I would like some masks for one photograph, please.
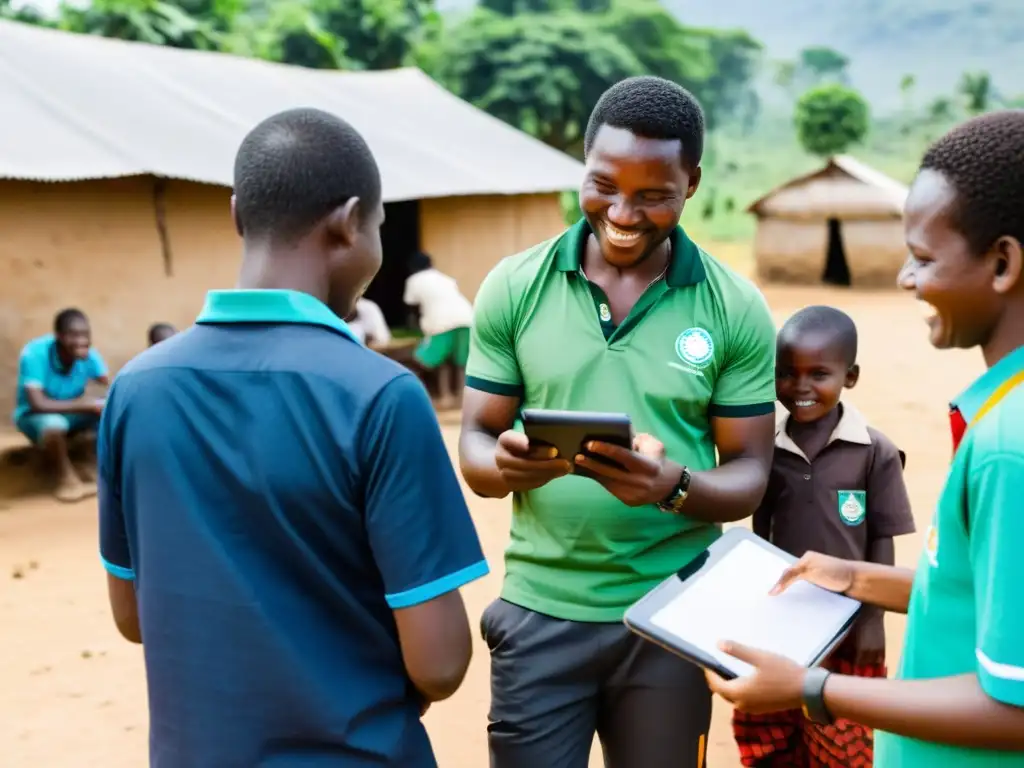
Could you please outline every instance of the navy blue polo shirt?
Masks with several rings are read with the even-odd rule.
[[[151,765],[155,768],[232,768],[325,766],[418,768],[436,765],[420,716],[418,698],[405,672],[392,610],[426,602],[486,574],[488,568],[429,399],[418,379],[401,366],[365,348],[326,306],[307,294],[284,291],[212,291],[195,326],[133,359],[111,386],[100,428],[100,551],[107,572],[135,582],[148,681]]]

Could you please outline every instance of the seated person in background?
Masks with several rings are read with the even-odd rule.
[[[25,345],[20,354],[16,404],[12,419],[19,431],[43,450],[57,476],[56,497],[63,501],[76,501],[94,494],[96,489],[92,472],[84,479],[77,474],[68,454],[68,437],[75,433],[96,428],[103,408],[104,400],[86,396],[87,385],[91,382],[108,384],[108,370],[101,356],[91,345],[91,330],[85,314],[78,309],[68,308],[58,313],[54,322],[54,332],[32,340]]]
[[[853,388],[858,381],[857,330],[853,320],[840,310],[825,306],[810,306],[795,313],[778,333],[776,383],[777,397],[787,412],[777,428],[774,456],[767,491],[752,520],[754,532],[798,558],[810,550],[849,560],[894,565],[894,537],[916,530],[903,477],[904,456],[885,435],[872,428],[851,405],[839,402],[843,389]],[[735,711],[732,725],[744,767],[771,766],[871,766],[873,757],[873,730],[843,718],[830,725],[815,725],[799,709],[758,715]],[[886,677],[883,612],[866,606],[856,627],[823,665],[842,674],[870,677]]]
[[[470,301],[462,295],[454,279],[434,268],[430,256],[418,251],[410,260],[410,275],[405,282],[404,303],[419,310],[419,323],[424,339],[415,351],[415,361],[427,370],[438,370],[437,384],[440,408],[456,407],[464,384],[464,373],[469,351],[470,326],[473,318],[473,307]],[[453,373],[456,380],[453,387]]]
[[[174,336],[177,332],[176,328],[170,324],[161,322],[151,325],[148,331],[148,338],[149,346],[151,347]]]
[[[391,333],[382,311],[376,303],[361,296],[357,301],[354,311],[344,319],[352,333],[364,344],[372,346],[388,344],[391,340]]]

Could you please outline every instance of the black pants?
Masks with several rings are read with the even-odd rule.
[[[491,705],[488,730],[491,768],[587,768],[595,732],[600,739],[607,768],[703,768],[711,711],[711,696],[701,669],[630,633],[622,623],[588,623],[559,620],[497,599],[486,609],[481,620],[482,633],[491,653]]]

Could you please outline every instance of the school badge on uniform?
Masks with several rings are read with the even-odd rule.
[[[841,490],[837,492],[838,504],[838,509],[841,520],[847,525],[852,526],[860,525],[864,521],[866,514],[866,491]]]

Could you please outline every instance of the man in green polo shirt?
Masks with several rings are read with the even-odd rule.
[[[928,151],[906,202],[905,225],[910,256],[900,275],[900,284],[934,309],[928,321],[931,343],[938,348],[981,348],[988,370],[955,401],[951,410],[954,456],[916,571],[840,560],[810,553],[784,576],[777,590],[800,577],[882,608],[909,614],[903,657],[897,680],[857,678],[804,669],[783,658],[733,645],[726,650],[758,667],[751,676],[728,682],[711,676],[712,687],[743,710],[757,712],[800,706],[820,723],[841,717],[878,729],[874,763],[877,768],[1024,768],[1024,503],[1024,209],[1024,110],[989,113],[956,127]]]
[[[493,660],[489,737],[492,768],[585,768],[596,732],[610,768],[701,768],[711,713],[709,691],[699,669],[628,632],[621,622],[625,609],[720,535],[720,523],[750,516],[764,493],[773,444],[775,328],[764,299],[754,285],[701,250],[678,225],[682,208],[699,184],[704,122],[700,106],[687,91],[663,79],[644,77],[622,81],[603,94],[586,132],[586,173],[579,197],[584,219],[560,236],[501,262],[486,278],[476,299],[460,443],[461,466],[468,485],[483,497],[513,496],[513,521],[502,597],[486,609],[481,626]],[[519,407],[628,412],[638,433],[649,433],[665,444],[665,458],[596,443],[589,450],[610,455],[628,468],[618,471],[586,458],[576,461],[598,477],[569,476],[569,458],[533,451],[515,422]]]

